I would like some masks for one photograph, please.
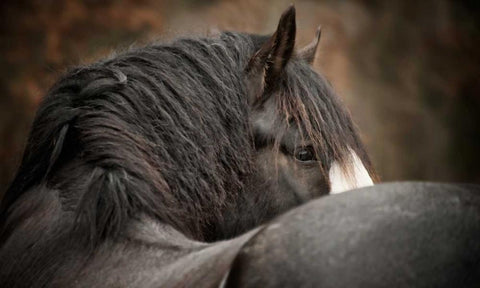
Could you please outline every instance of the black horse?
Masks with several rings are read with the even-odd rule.
[[[476,187],[409,183],[374,186],[363,190],[311,200],[323,195],[370,184],[376,176],[348,113],[325,80],[310,68],[321,33],[306,48],[295,51],[295,12],[292,6],[282,16],[275,33],[269,37],[227,32],[208,38],[187,38],[134,50],[67,73],[49,92],[36,115],[21,166],[0,206],[0,287],[258,287],[312,286],[333,287],[411,286],[422,287],[445,287],[460,280],[467,287],[479,284],[480,199]],[[311,202],[285,214],[287,210],[307,202]]]

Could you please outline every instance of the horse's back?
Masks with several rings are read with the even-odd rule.
[[[480,186],[421,183],[394,183],[374,186],[315,200],[284,215],[272,223],[247,244],[237,258],[230,274],[229,287],[456,287],[480,287]]]

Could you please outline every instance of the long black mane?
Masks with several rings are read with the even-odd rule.
[[[72,228],[92,242],[118,235],[128,219],[146,215],[170,225],[192,238],[199,240],[215,240],[218,236],[209,234],[222,219],[223,211],[233,205],[247,189],[248,177],[255,173],[252,163],[255,151],[249,121],[249,105],[246,95],[244,70],[250,57],[268,37],[226,32],[215,38],[188,38],[127,51],[100,62],[71,70],[49,91],[36,115],[20,169],[1,203],[2,242],[13,229],[28,217],[28,213],[18,207],[20,198],[47,190],[58,193],[58,204]],[[288,64],[287,71],[279,81],[285,96],[278,104],[278,112],[300,124],[325,156],[344,164],[351,148],[360,156],[367,168],[371,167],[347,111],[341,106],[327,82],[323,78],[313,77],[315,72],[299,59]],[[29,209],[35,209],[36,203],[30,203]]]
[[[360,283],[375,287],[417,286],[422,287],[478,287],[480,250],[480,201],[477,186],[422,183],[403,183],[378,185],[312,200],[331,191],[330,172],[338,177],[337,164],[347,173],[355,151],[372,177],[373,170],[348,113],[324,78],[316,74],[310,66],[321,33],[305,49],[295,50],[295,9],[292,5],[281,15],[276,32],[270,37],[227,32],[212,38],[186,38],[127,51],[102,61],[70,71],[49,91],[36,115],[21,166],[0,207],[0,287],[350,287]],[[298,157],[297,150],[307,153],[306,157]]]

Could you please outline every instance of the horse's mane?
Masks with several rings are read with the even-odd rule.
[[[358,135],[358,131],[352,120],[349,112],[340,101],[327,80],[323,76],[318,74],[307,66],[297,62],[293,62],[286,67],[286,72],[283,76],[280,89],[281,93],[278,103],[279,112],[287,117],[286,121],[295,123],[301,127],[300,131],[304,131],[306,135],[302,135],[312,142],[319,159],[323,159],[320,169],[322,174],[327,176],[329,167],[333,161],[337,161],[343,168],[346,176],[353,177],[349,164],[351,164],[351,152],[354,151],[360,158],[371,176],[376,179],[376,175],[366,151]]]
[[[249,58],[267,38],[237,33],[226,32],[215,38],[187,38],[127,51],[95,64],[74,69],[61,78],[48,93],[38,111],[34,121],[19,171],[3,199],[0,210],[0,222],[3,240],[20,219],[10,219],[9,215],[13,205],[24,193],[42,193],[43,189],[30,189],[39,186],[57,191],[63,209],[75,216],[75,229],[83,231],[88,240],[96,242],[103,238],[118,235],[127,220],[140,214],[159,219],[191,237],[202,240],[210,237],[203,232],[220,219],[226,202],[233,201],[245,187],[245,180],[253,171],[252,158],[254,151],[249,123],[249,107],[243,72]],[[318,153],[324,153],[332,159],[345,163],[351,147],[370,168],[369,162],[347,112],[338,102],[326,81],[315,77],[312,70],[299,60],[289,64],[281,82],[284,96],[278,104],[279,112],[301,124],[320,149]]]

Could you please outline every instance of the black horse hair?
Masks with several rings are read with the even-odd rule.
[[[246,98],[244,71],[247,61],[268,37],[228,32],[224,32],[216,38],[181,38],[168,43],[155,44],[117,54],[99,62],[71,70],[58,81],[47,94],[35,117],[21,165],[15,178],[5,195],[0,208],[1,238],[2,242],[23,217],[11,212],[18,200],[35,186],[45,187],[34,191],[39,194],[46,189],[58,191],[61,208],[74,216],[72,228],[94,243],[119,234],[128,219],[142,215],[147,215],[170,225],[194,239],[207,240],[216,238],[206,232],[217,222],[222,221],[222,211],[228,201],[235,201],[245,188],[246,179],[255,172],[252,163],[254,147],[249,121],[249,104]],[[345,164],[350,149],[355,150],[369,171],[373,171],[348,113],[339,102],[327,81],[317,76],[307,63],[293,58],[279,82],[278,112],[305,128],[308,137],[317,144],[317,153]],[[324,175],[326,167],[320,167]]]

